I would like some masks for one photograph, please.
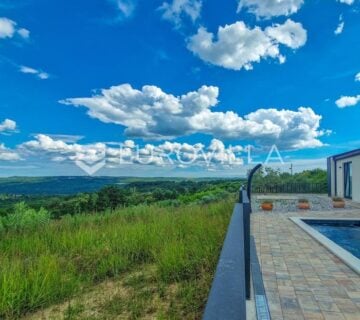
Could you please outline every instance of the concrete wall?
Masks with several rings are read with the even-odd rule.
[[[336,161],[336,181],[337,193],[336,195],[340,197],[344,197],[344,163],[348,162],[352,162],[352,197],[353,201],[360,202],[360,155],[348,158]],[[332,170],[332,184],[336,185],[335,184],[335,175]],[[335,195],[335,187],[332,191],[333,195]]]

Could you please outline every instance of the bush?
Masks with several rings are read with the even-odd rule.
[[[50,215],[48,211],[42,208],[41,207],[38,211],[34,209],[28,207],[24,202],[20,202],[14,206],[14,212],[5,217],[1,218],[1,224],[4,229],[9,230],[13,230],[17,231],[24,230],[30,230],[34,229],[39,226],[46,224],[50,221]]]
[[[5,230],[5,226],[3,225],[2,218],[0,218],[0,236]]]
[[[342,202],[345,200],[343,198],[339,197],[334,197],[331,199],[335,202]]]
[[[301,203],[309,203],[309,200],[307,199],[301,198],[303,199],[299,199],[298,202]]]

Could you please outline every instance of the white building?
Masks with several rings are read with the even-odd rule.
[[[351,199],[356,202],[360,202],[360,149],[359,149],[332,156],[327,159],[328,186],[329,188],[329,196],[336,196]]]

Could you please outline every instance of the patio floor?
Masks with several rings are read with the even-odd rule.
[[[257,250],[262,269],[263,278],[272,319],[292,319],[296,320],[303,319],[360,320],[360,276],[351,269],[319,243],[307,234],[288,218],[292,216],[347,217],[360,218],[360,209],[351,210],[318,212],[269,213],[257,212],[252,213],[252,232],[255,238]]]

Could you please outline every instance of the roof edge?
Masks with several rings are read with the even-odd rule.
[[[357,149],[353,150],[339,154],[335,155],[330,158],[333,158],[334,160],[338,160],[345,159],[351,157],[358,156],[356,155],[360,155],[360,149]]]

